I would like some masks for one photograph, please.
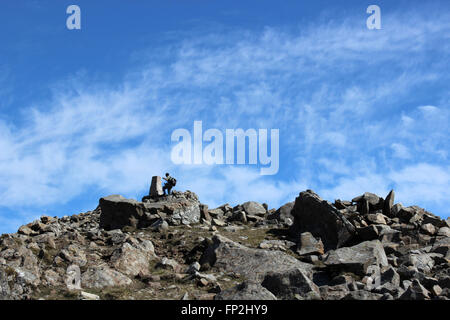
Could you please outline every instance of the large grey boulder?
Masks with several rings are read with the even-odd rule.
[[[101,212],[100,219],[100,227],[107,230],[120,229],[127,226],[135,228],[146,228],[150,226],[159,219],[162,218],[172,225],[178,225],[182,224],[187,225],[199,223],[200,219],[200,203],[196,194],[189,191],[183,192],[178,192],[174,191],[171,195],[161,197],[154,199],[146,199],[145,202],[139,202],[133,199],[127,199],[119,195],[114,195],[99,199]]]
[[[262,216],[264,216],[265,215],[267,211],[262,204],[253,201],[249,201],[244,203],[243,202],[242,206],[244,210],[247,215]]]
[[[356,202],[358,205],[358,211],[363,214],[367,214],[372,211],[381,210],[384,208],[384,199],[380,197],[375,194],[369,192],[365,192],[363,195],[356,197],[352,200],[352,202]]]
[[[350,292],[341,299],[343,300],[379,300],[384,296],[381,294],[373,293],[368,291],[362,290],[358,290]]]
[[[285,204],[278,209],[272,214],[268,216],[268,219],[273,220],[271,219],[275,219],[288,225],[292,225],[294,218],[291,212],[292,212],[295,203],[294,202],[290,202]]]
[[[450,259],[450,237],[444,237],[444,238],[437,240],[433,245],[431,251],[435,253],[439,253],[445,256],[449,259]]]
[[[217,300],[278,300],[272,293],[262,286],[258,282],[252,281],[246,281],[232,288],[223,291],[216,295],[214,299]]]
[[[402,300],[429,300],[430,298],[430,292],[424,287],[422,285],[417,279],[414,279],[412,283],[407,289],[400,297],[399,299]]]
[[[320,300],[320,290],[311,280],[305,271],[300,268],[293,268],[289,270],[280,272],[271,272],[266,275],[261,285],[274,294],[277,298],[285,300],[292,300],[300,298],[308,300]]]
[[[112,195],[100,199],[99,203],[101,210],[100,223],[100,227],[109,230],[120,229],[126,226],[130,226],[134,228],[140,228],[147,227],[150,223],[150,219],[148,218],[147,211],[143,203],[133,199],[127,199],[120,195]]]
[[[9,266],[4,265],[0,265],[0,300],[16,300],[29,299],[31,293],[40,282],[39,278],[38,278],[32,273],[25,269],[17,267],[14,268]]]
[[[11,292],[8,280],[8,274],[0,265],[0,300],[10,300],[12,299]]]
[[[312,276],[312,265],[302,262],[291,256],[280,251],[274,251],[259,249],[249,248],[224,237],[219,235],[215,235],[211,243],[204,252],[200,260],[202,266],[208,265],[212,267],[239,274],[247,279],[262,281],[268,272],[286,272],[292,269],[297,268],[301,268],[310,279]]]
[[[297,245],[297,253],[300,255],[320,255],[324,254],[324,250],[322,241],[319,239],[320,240],[315,239],[311,233],[309,232],[305,232],[300,235],[300,237],[299,241]]]
[[[400,287],[400,283],[401,279],[400,276],[392,266],[391,266],[386,269],[382,271],[379,280],[379,286],[378,286],[374,288],[376,292],[383,293],[389,293],[396,296],[399,291]]]
[[[114,268],[130,276],[145,275],[149,274],[150,261],[156,259],[156,256],[154,250],[154,246],[150,240],[145,240],[140,243],[136,243],[132,244],[128,243],[124,243],[121,247],[113,252],[111,259],[111,263]]]
[[[386,225],[381,225],[373,224],[366,227],[361,228],[357,228],[357,232],[359,237],[362,241],[376,240],[377,239],[383,242],[399,242],[400,238],[401,232],[393,229]]]
[[[419,226],[426,224],[430,224],[434,226],[434,227],[438,229],[442,227],[446,226],[446,221],[418,206],[410,206],[408,207],[404,207],[400,208],[396,215],[403,222]]]
[[[361,275],[366,275],[370,266],[375,266],[379,268],[388,266],[388,261],[383,246],[380,241],[376,240],[371,241],[366,241],[352,247],[346,247],[328,252],[325,258],[324,263],[327,267],[355,273]]]
[[[290,232],[293,237],[298,238],[301,233],[306,232],[310,232],[313,236],[322,240],[326,252],[327,251],[341,247],[351,240],[355,233],[355,227],[345,218],[346,217],[329,202],[322,199],[315,193],[311,189],[300,193],[296,199],[292,214],[294,218],[294,223],[290,228]]]
[[[383,214],[389,217],[391,216],[391,211],[394,204],[395,197],[395,193],[394,190],[391,190],[387,196],[384,202],[383,210]]]
[[[126,286],[131,284],[133,281],[121,273],[106,266],[95,266],[93,267],[89,267],[87,271],[82,274],[81,281],[82,288],[88,288],[101,289],[111,287]]]
[[[161,197],[155,200],[150,200],[145,203],[145,206],[149,213],[158,215],[165,220],[171,225],[179,225],[181,224],[186,225],[195,224],[200,222],[201,212],[200,208],[201,204],[196,194],[190,191],[182,192],[173,191],[171,195]]]
[[[405,266],[412,266],[420,272],[429,273],[434,266],[435,263],[432,254],[417,252],[418,251],[414,251],[402,257],[403,262],[404,261]]]
[[[29,292],[41,284],[41,273],[40,262],[34,252],[23,245],[19,245],[19,241],[16,237],[13,241],[17,242],[11,245],[6,249],[0,252],[0,260],[4,260],[7,265],[0,264],[0,270],[5,271],[0,282],[4,282],[6,277],[10,289],[8,295],[8,287],[4,284],[0,284],[3,288],[0,290],[12,299],[16,299],[18,297],[23,298]]]

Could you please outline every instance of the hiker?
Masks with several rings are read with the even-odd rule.
[[[166,190],[167,190],[169,195],[171,194],[171,190],[176,184],[176,179],[170,176],[169,173],[166,173],[165,176],[167,177],[163,178],[163,179],[167,181],[164,185],[163,188],[164,195],[166,195]]]

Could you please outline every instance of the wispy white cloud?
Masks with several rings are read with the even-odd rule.
[[[291,179],[284,181],[269,179],[259,174],[259,170],[245,167],[222,166],[224,167],[210,168],[211,172],[205,176],[204,168],[198,168],[180,172],[182,181],[187,188],[193,190],[202,196],[202,201],[212,207],[216,207],[226,202],[234,205],[240,203],[247,201],[257,201],[263,203],[267,203],[271,206],[276,208],[280,205],[289,201],[293,201],[301,190],[305,190],[307,186],[304,182]]]
[[[411,158],[411,155],[408,149],[408,148],[401,144],[397,143],[393,143],[392,145],[391,143],[391,148],[392,148],[394,152],[393,156],[399,158],[403,159],[407,159]]]
[[[425,208],[434,207],[438,207],[442,209],[439,214],[445,217],[450,216],[450,210],[446,207],[448,199],[450,195],[449,187],[450,183],[450,167],[441,166],[424,163],[417,164],[406,166],[398,171],[392,171],[383,173],[379,172],[368,172],[365,174],[357,174],[352,177],[346,177],[339,179],[337,184],[331,188],[320,190],[320,192],[326,199],[333,200],[338,198],[350,200],[365,191],[373,192],[383,197],[393,188],[396,193],[396,202],[400,202],[407,206],[412,205],[420,205]]]
[[[389,176],[394,181],[397,186],[398,192],[405,201],[411,204],[419,201],[425,203],[433,202],[442,204],[448,200],[450,196],[450,191],[449,187],[450,183],[450,166],[440,166],[423,163],[413,165],[402,168],[399,172],[392,172]],[[444,213],[448,215],[450,211],[447,209]]]
[[[136,197],[147,190],[150,177],[170,170],[180,177],[179,186],[199,193],[202,201],[213,206],[227,202],[234,203],[250,200],[266,202],[273,208],[293,199],[303,189],[314,187],[327,198],[351,198],[365,191],[383,194],[396,185],[400,199],[413,204],[415,199],[447,213],[450,184],[444,173],[448,169],[449,129],[449,98],[441,87],[449,81],[449,62],[442,59],[428,63],[436,57],[448,55],[450,48],[442,39],[450,30],[449,14],[444,12],[428,17],[419,11],[384,14],[384,30],[371,32],[352,19],[283,30],[269,27],[259,32],[239,30],[188,37],[160,50],[166,54],[160,61],[153,53],[152,59],[134,66],[119,87],[90,82],[89,75],[77,76],[54,88],[52,99],[34,102],[23,108],[24,125],[0,121],[0,195],[3,207],[43,208],[65,203],[92,192],[102,195],[111,192]],[[245,167],[179,167],[170,162],[170,132],[179,127],[191,128],[194,120],[203,120],[205,126],[219,128],[280,128],[281,158],[280,175],[273,177],[260,177],[256,169]],[[435,97],[426,102],[427,94],[421,93],[422,88],[433,91]]]

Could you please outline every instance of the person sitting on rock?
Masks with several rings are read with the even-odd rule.
[[[170,176],[169,173],[166,173],[165,176],[167,177],[163,178],[163,179],[167,181],[164,185],[163,188],[164,195],[166,195],[166,190],[167,190],[169,195],[171,194],[171,190],[176,184],[176,179]]]

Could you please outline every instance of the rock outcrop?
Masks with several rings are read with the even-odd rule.
[[[246,281],[232,288],[225,290],[221,292],[215,296],[215,300],[277,300],[274,294],[262,286],[259,282],[251,281]]]
[[[146,228],[161,218],[166,220],[173,225],[198,223],[200,219],[200,203],[196,194],[189,192],[182,193],[174,191],[171,195],[155,198],[144,198],[142,203],[132,199],[127,199],[119,195],[113,195],[101,199],[99,204],[101,209],[100,226],[107,230],[120,229],[126,226],[134,228]]]
[[[302,262],[287,254],[277,250],[269,250],[249,248],[238,243],[232,241],[222,236],[217,235],[213,237],[211,245],[206,249],[200,260],[202,266],[212,267],[229,272],[236,273],[243,276],[247,279],[256,280],[263,280],[267,273],[275,271],[283,273],[294,268],[302,269],[310,278],[312,275],[312,266]]]
[[[450,300],[450,223],[417,206],[406,207],[394,202],[394,191],[390,192],[385,199],[372,193],[365,193],[350,200],[336,200],[332,203],[324,200],[311,190],[300,193],[296,200],[277,209],[269,209],[267,205],[251,201],[231,207],[228,203],[213,209],[201,203],[195,193],[174,191],[171,196],[145,197],[140,201],[114,195],[102,198],[94,211],[59,218],[45,216],[19,228],[17,233],[1,235],[0,240],[0,299],[146,299],[291,300]]]
[[[294,219],[294,223],[291,227],[291,233],[295,236],[305,232],[310,232],[313,236],[321,239],[326,250],[335,249],[343,246],[352,239],[355,234],[355,228],[337,208],[330,203],[320,198],[317,194],[310,190],[303,192],[296,198],[292,213]]]

